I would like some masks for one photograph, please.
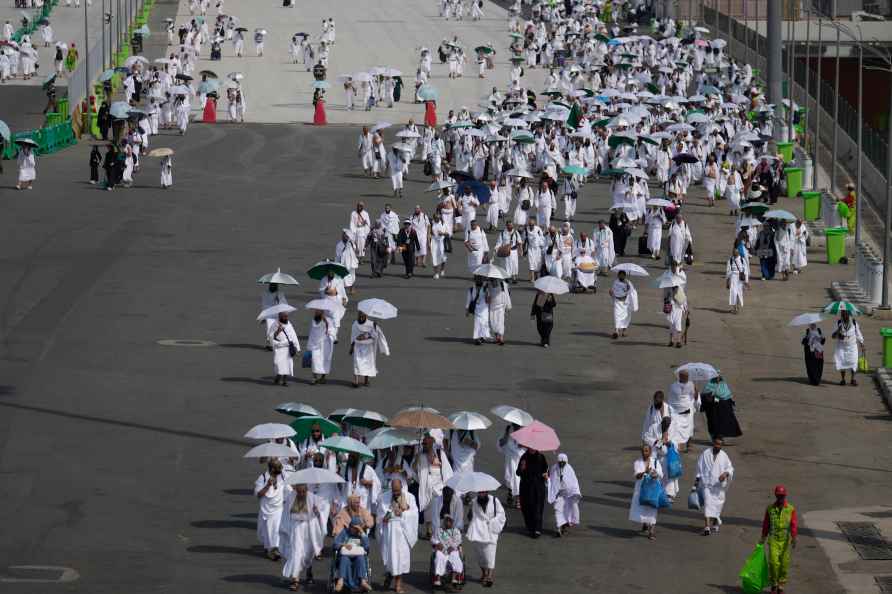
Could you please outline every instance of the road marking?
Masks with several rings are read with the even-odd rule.
[[[217,346],[217,344],[211,341],[191,339],[163,339],[157,341],[157,344],[164,346],[191,347],[210,347]]]
[[[78,580],[80,576],[78,572],[72,568],[60,566],[28,565],[22,565],[18,566],[10,566],[6,569],[13,572],[18,571],[41,571],[48,572],[52,571],[59,572],[59,576],[52,578],[18,578],[14,577],[0,576],[0,583],[66,583]]]

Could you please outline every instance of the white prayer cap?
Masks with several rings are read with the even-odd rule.
[[[557,458],[558,462],[568,462],[568,458],[566,454],[564,453],[560,453]]]
[[[409,218],[403,220],[403,224],[412,224],[412,223],[411,219],[407,219]]]

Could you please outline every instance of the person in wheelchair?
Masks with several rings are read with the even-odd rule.
[[[433,583],[434,587],[443,586],[443,580],[451,573],[450,585],[453,589],[460,586],[464,568],[461,545],[462,541],[462,535],[460,530],[454,526],[454,519],[449,515],[444,515],[440,528],[432,537],[434,578]]]
[[[358,495],[351,495],[348,499],[348,505],[335,517],[333,549],[334,568],[333,575],[335,579],[334,591],[341,592],[345,585],[351,591],[367,592],[371,590],[369,583],[368,556],[370,548],[369,533],[375,523],[368,511],[361,507]]]

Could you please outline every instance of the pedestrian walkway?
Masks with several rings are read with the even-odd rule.
[[[323,19],[334,18],[336,27],[336,42],[329,57],[328,78],[333,87],[326,93],[328,123],[373,123],[377,121],[404,122],[410,118],[422,121],[424,105],[413,103],[414,79],[421,48],[427,46],[434,54],[433,75],[429,83],[441,92],[436,112],[441,121],[450,110],[465,106],[474,111],[495,86],[504,90],[509,81],[507,11],[491,2],[484,3],[485,18],[479,21],[448,21],[438,16],[438,4],[432,1],[370,0],[361,4],[348,0],[309,3],[297,2],[297,8],[286,8],[276,1],[227,0],[224,13],[240,18],[240,25],[247,29],[245,58],[235,58],[231,42],[224,44],[222,61],[208,61],[206,53],[199,62],[197,70],[209,69],[223,76],[234,71],[245,73],[243,84],[248,107],[246,121],[267,123],[307,123],[313,120],[312,89],[313,76],[302,63],[294,64],[289,55],[290,38],[297,32],[308,32],[317,44]],[[367,70],[377,65],[401,70],[404,84],[401,101],[392,108],[379,107],[368,113],[360,107],[351,112],[346,110],[343,86],[335,80],[337,76]],[[468,58],[462,79],[449,80],[447,66],[437,60],[436,49],[443,40],[458,37]],[[495,69],[487,72],[486,79],[479,79],[473,47],[491,43],[496,47]],[[255,56],[252,38],[255,28],[267,29],[264,57]],[[542,91],[544,76],[541,71],[528,71],[523,81],[529,90]],[[187,0],[181,0],[177,24],[190,18]],[[208,13],[209,25],[217,15],[213,7]],[[225,106],[225,101],[220,101],[221,119]]]
[[[86,14],[89,36],[89,44],[85,43],[84,30],[85,4],[75,7],[73,1],[69,4],[68,0],[61,0],[48,16],[52,28],[54,41],[76,46],[81,58],[85,57],[86,47],[93,45],[102,33],[102,2],[97,0],[86,6]],[[33,46],[38,50],[39,56],[37,76],[25,81],[20,76],[6,83],[16,85],[41,85],[54,70],[55,43],[46,48],[40,27],[31,34]],[[20,26],[23,14],[32,14],[32,10],[19,9],[12,7],[11,2],[0,7],[0,24],[9,20],[16,29]],[[57,86],[67,85],[66,77],[63,77],[56,82]],[[105,34],[109,34],[108,28]]]

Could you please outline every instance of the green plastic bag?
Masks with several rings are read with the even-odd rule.
[[[753,552],[746,561],[740,573],[742,591],[748,594],[757,594],[761,592],[769,585],[768,566],[763,544],[757,544]]]

